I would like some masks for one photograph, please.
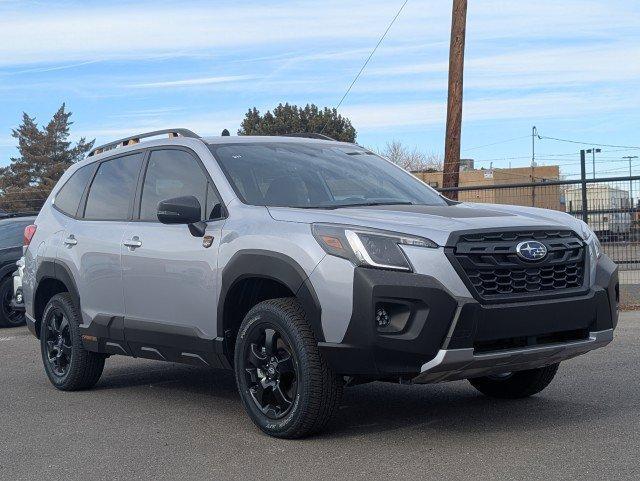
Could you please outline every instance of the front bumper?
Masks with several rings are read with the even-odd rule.
[[[471,298],[456,298],[436,279],[424,275],[356,268],[354,276],[354,299],[353,314],[342,343],[319,343],[320,350],[335,372],[343,375],[373,379],[404,379],[419,383],[445,381],[534,368],[559,362],[603,346],[612,340],[617,321],[618,289],[617,266],[604,255],[597,266],[595,283],[585,295],[507,304],[482,305]],[[405,328],[395,333],[381,332],[374,323],[376,308],[382,302],[398,303],[410,306],[411,313]]]
[[[429,383],[464,379],[508,372],[532,369],[541,367],[569,359],[606,345],[613,340],[613,329],[589,333],[588,339],[569,342],[544,345],[533,347],[492,352],[484,354],[475,354],[473,349],[441,349],[434,359],[422,366],[421,373],[411,381],[415,383]]]

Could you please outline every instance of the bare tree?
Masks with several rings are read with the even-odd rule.
[[[420,151],[416,148],[410,149],[403,145],[400,141],[395,140],[387,143],[383,149],[377,151],[379,155],[384,157],[408,171],[419,171],[432,170],[437,171],[442,170],[443,159],[440,155],[434,152],[427,153]]]

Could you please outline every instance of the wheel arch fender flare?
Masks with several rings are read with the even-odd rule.
[[[61,262],[53,260],[48,260],[41,262],[36,272],[34,295],[34,300],[43,281],[47,279],[53,279],[63,283],[77,308],[80,310],[80,299],[79,292],[70,270],[66,265]]]
[[[224,336],[224,323],[225,305],[228,295],[237,284],[246,278],[261,278],[276,281],[287,287],[301,303],[318,342],[324,342],[324,335],[321,322],[321,305],[307,274],[301,266],[292,258],[284,254],[271,251],[256,249],[248,249],[236,252],[223,269],[220,293],[217,306],[217,328],[218,336]]]

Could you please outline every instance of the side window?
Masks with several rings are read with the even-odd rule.
[[[90,220],[125,220],[129,218],[129,209],[131,200],[135,192],[140,166],[144,153],[138,153],[117,158],[101,163],[90,187],[84,214],[84,218]]]
[[[94,168],[94,165],[88,165],[79,169],[72,175],[58,192],[55,197],[54,201],[54,205],[65,214],[72,216],[76,215],[80,201]]]
[[[207,207],[207,195],[208,181],[198,161],[188,152],[176,149],[169,149],[165,150],[155,150],[151,152],[143,185],[140,214],[140,220],[157,222],[157,209],[159,202],[171,198],[192,195],[198,199],[202,208],[202,219],[208,218],[208,212],[206,216],[204,211]]]

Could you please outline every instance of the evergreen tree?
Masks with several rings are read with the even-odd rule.
[[[34,119],[24,112],[21,125],[12,131],[12,136],[18,140],[19,157],[11,159],[10,165],[0,169],[0,209],[12,211],[38,210],[58,180],[69,166],[78,161],[92,148],[94,141],[87,142],[83,137],[74,147],[68,140],[70,126],[74,123],[70,121],[71,112],[66,112],[64,103],[44,128],[40,129]]]
[[[314,104],[308,104],[303,108],[286,103],[277,105],[272,111],[268,111],[263,115],[254,107],[248,110],[237,135],[279,135],[297,133],[321,133],[337,140],[348,142],[355,142],[356,132],[349,119],[340,115],[335,108],[331,109],[326,107],[321,110]]]

